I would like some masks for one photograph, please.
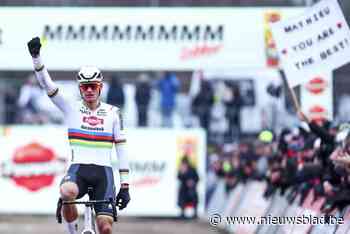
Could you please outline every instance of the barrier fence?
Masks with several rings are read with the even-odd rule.
[[[299,205],[301,198],[299,194],[292,202],[288,197],[293,192],[290,188],[283,193],[278,189],[273,195],[268,198],[262,197],[266,187],[265,182],[255,181],[251,181],[244,184],[240,183],[236,187],[229,191],[226,190],[225,180],[221,179],[217,184],[215,189],[210,198],[207,207],[207,219],[210,224],[219,228],[224,229],[230,233],[243,234],[249,234],[253,233],[258,234],[290,234],[294,233],[301,234],[341,234],[350,233],[350,206],[345,207],[343,210],[334,212],[328,215],[322,214],[321,209],[325,202],[325,197],[315,197],[314,190],[309,191],[301,205]]]

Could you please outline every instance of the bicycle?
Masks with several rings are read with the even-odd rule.
[[[95,228],[96,226],[95,222],[93,218],[94,217],[93,206],[97,204],[107,203],[111,205],[112,207],[113,215],[113,219],[115,223],[117,220],[117,214],[116,203],[114,198],[110,198],[107,200],[91,200],[93,192],[93,191],[92,187],[88,187],[88,192],[89,200],[87,201],[73,200],[75,201],[64,201],[60,198],[57,205],[56,216],[57,221],[58,223],[62,223],[62,216],[61,212],[62,208],[63,205],[80,204],[81,204],[85,205],[84,218],[84,228],[82,232],[82,234],[96,234]]]

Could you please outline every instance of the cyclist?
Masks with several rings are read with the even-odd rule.
[[[73,200],[78,199],[87,193],[88,186],[93,187],[94,195],[92,199],[101,200],[107,199],[111,197],[115,197],[115,190],[113,173],[111,163],[111,155],[114,143],[118,159],[120,178],[120,189],[115,201],[121,210],[130,202],[128,177],[129,171],[128,160],[125,151],[125,143],[126,141],[122,118],[120,111],[117,107],[101,102],[100,98],[103,77],[100,71],[95,67],[82,67],[77,76],[77,79],[82,100],[78,102],[69,102],[63,98],[61,91],[52,80],[40,57],[40,52],[41,44],[40,40],[37,36],[28,42],[28,48],[32,58],[36,77],[43,89],[45,89],[54,104],[64,113],[66,122],[68,126],[68,136],[71,148],[71,155],[70,166],[60,185],[60,195],[63,200]],[[98,228],[100,234],[108,234],[112,233],[112,208],[106,204],[99,204],[94,207],[96,214],[96,221]],[[78,213],[75,205],[68,205],[63,207],[63,216],[66,222],[67,229],[69,234],[77,234],[77,223]]]

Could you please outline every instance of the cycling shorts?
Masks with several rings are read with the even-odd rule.
[[[116,199],[115,190],[115,186],[114,182],[113,169],[107,166],[102,166],[91,164],[72,164],[69,168],[66,174],[61,181],[61,185],[66,182],[72,182],[77,184],[79,190],[78,199],[84,196],[88,191],[88,187],[93,187],[93,196],[90,198],[93,200],[107,200],[110,198]],[[96,215],[106,215],[113,216],[112,208],[110,204],[96,204],[94,207]]]

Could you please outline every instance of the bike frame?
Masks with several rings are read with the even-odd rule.
[[[93,228],[92,221],[93,223],[92,216],[93,216],[92,205],[85,205],[84,218],[84,228],[82,232],[82,234],[96,234]]]

